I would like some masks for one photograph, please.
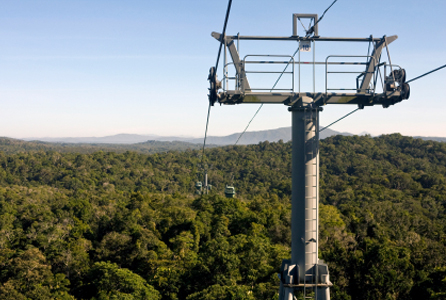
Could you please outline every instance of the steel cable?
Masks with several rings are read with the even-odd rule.
[[[430,74],[446,67],[446,64],[433,70],[421,75],[414,78],[408,81],[405,82],[408,83],[414,81]]]
[[[220,44],[216,62],[215,67],[215,72],[217,72],[217,70],[218,66],[224,39],[227,25],[232,4],[232,0],[229,0],[225,18],[222,34],[222,36],[220,40]],[[203,142],[202,157],[202,165],[203,169],[205,169],[204,164],[205,152],[205,148],[208,130],[209,120],[210,119],[211,103],[209,103],[207,117],[205,133]]]
[[[232,0],[229,0],[228,6],[227,8],[226,15],[222,32],[222,35],[220,41],[220,45],[215,66],[215,70],[217,71],[218,66],[222,48],[224,37],[225,39],[225,34],[229,16],[231,7],[232,5]]]
[[[360,109],[358,108],[352,111],[335,121],[331,123],[325,127],[319,130],[319,132],[321,132],[331,126],[338,122],[354,113]]]
[[[334,0],[336,1],[333,1],[331,5],[325,10],[321,16],[313,26],[309,28],[309,29],[306,33],[306,37],[307,37],[312,33],[314,32],[314,27],[322,20],[326,13],[338,0]]]
[[[203,145],[202,154],[202,166],[204,167],[203,163],[204,163],[205,146],[207,137],[208,128],[210,115],[211,105],[209,105],[208,108],[207,118],[205,132]]]

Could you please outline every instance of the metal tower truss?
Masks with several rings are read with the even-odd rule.
[[[312,36],[297,36],[297,21],[306,18],[312,18],[317,24],[317,15],[305,14],[293,14],[293,35],[285,37],[261,36],[243,36],[239,35],[222,37],[221,33],[213,32],[212,36],[217,40],[223,43],[225,50],[224,72],[222,81],[221,90],[214,90],[218,83],[211,88],[215,96],[210,99],[212,105],[216,102],[223,104],[262,103],[281,103],[290,106],[300,105],[299,101],[305,96],[313,99],[316,106],[322,106],[328,104],[355,104],[359,107],[378,105],[385,107],[389,106],[409,98],[410,92],[409,85],[405,83],[405,71],[397,65],[392,65],[389,53],[388,45],[397,39],[397,36],[377,38],[372,37],[360,38],[319,37],[316,25]],[[316,61],[314,54],[312,61],[301,61],[301,51],[314,51],[315,45],[322,42],[363,43],[369,43],[371,54],[353,55],[328,55],[323,61]],[[244,41],[283,41],[298,42],[300,46],[297,59],[289,54],[284,55],[254,54],[247,55],[241,58],[236,45]],[[301,74],[301,67],[310,65],[316,66],[321,65],[325,67],[325,89],[321,91],[301,91],[301,83],[303,78],[308,78],[308,74]],[[257,77],[262,74],[266,76],[278,75],[282,76],[281,81],[290,83],[287,87],[283,87],[271,89],[271,86],[256,86],[250,81],[250,77]],[[345,86],[333,86],[334,77],[348,74],[355,75],[357,80],[352,80]],[[384,49],[387,53],[388,62],[380,62]],[[285,66],[286,70],[282,72],[277,69],[277,65]],[[228,62],[228,55],[232,61]],[[357,66],[363,67],[360,71]],[[215,75],[215,82],[218,82]],[[229,75],[232,71],[233,75]]]
[[[292,116],[292,171],[291,260],[284,260],[279,274],[280,282],[279,300],[293,300],[297,296],[306,299],[330,300],[329,288],[333,285],[329,279],[328,266],[318,258],[319,218],[319,113],[326,104],[353,104],[362,109],[366,106],[380,105],[384,107],[390,106],[409,98],[410,92],[404,69],[391,63],[388,45],[397,39],[397,36],[377,38],[356,38],[320,37],[318,27],[318,14],[293,14],[292,36],[283,37],[261,36],[225,36],[213,31],[212,36],[224,46],[224,61],[222,82],[218,80],[216,69],[212,67],[208,78],[210,82],[209,102],[211,106],[217,102],[221,104],[267,103],[288,105]],[[282,41],[299,42],[298,50],[292,55],[251,54],[239,57],[240,43],[245,41]],[[322,61],[316,61],[315,44],[324,42],[353,43],[368,43],[369,49],[367,55],[326,55]],[[324,69],[323,82],[316,84],[316,67]],[[265,86],[265,81],[260,79],[263,75],[277,78],[274,85]],[[297,32],[300,24],[304,28],[305,36],[299,36]],[[302,69],[312,66],[312,74],[304,73]],[[301,56],[308,57],[312,56],[312,61],[302,61]],[[310,20],[310,24],[306,29],[303,22]],[[302,86],[310,86],[310,90],[303,90]],[[382,62],[383,52],[388,60]],[[316,86],[325,88],[316,92]],[[313,52],[309,54],[301,55],[301,52]]]

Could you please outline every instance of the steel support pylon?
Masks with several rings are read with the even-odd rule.
[[[300,105],[289,109],[292,114],[292,195],[291,234],[292,238],[291,251],[291,260],[285,260],[282,265],[280,277],[281,277],[280,300],[294,300],[295,291],[306,299],[330,300],[329,288],[330,284],[327,265],[318,259],[318,237],[319,180],[319,112],[321,108],[313,105],[313,99],[304,96]]]
[[[405,70],[396,65],[392,65],[387,45],[396,40],[398,36],[384,36],[380,38],[353,38],[323,37],[319,36],[317,26],[319,19],[316,14],[293,14],[293,36],[229,36],[224,33],[213,32],[212,36],[225,46],[225,56],[222,86],[216,77],[215,68],[211,68],[209,76],[210,86],[209,100],[211,105],[217,103],[229,105],[249,103],[270,104],[283,104],[289,106],[292,114],[292,230],[291,258],[283,261],[279,275],[280,279],[279,300],[309,299],[330,300],[329,289],[332,285],[329,279],[328,266],[318,258],[319,198],[319,114],[322,106],[329,104],[353,104],[362,109],[366,106],[380,105],[386,108],[410,97],[410,88],[405,79]],[[295,55],[270,55],[250,54],[240,58],[238,43],[243,40],[250,41],[289,41],[303,43],[312,43],[312,47],[299,49],[298,61],[294,60]],[[314,45],[319,41],[330,42],[369,42],[369,49],[373,49],[371,55],[328,55],[324,61],[316,61]],[[281,73],[276,83],[286,74],[291,75],[291,86],[255,87],[248,82],[249,73],[273,75]],[[342,87],[328,85],[328,75],[333,73],[342,74],[357,74],[354,86]],[[313,91],[301,91],[300,84],[301,78],[300,67],[305,64],[313,64]],[[325,65],[325,90],[316,91],[315,65]],[[310,18],[315,25],[302,36],[298,35],[298,21],[302,18]],[[365,65],[365,71],[347,70],[328,71],[328,65]],[[259,70],[259,65],[275,65],[286,64],[283,71],[278,73],[274,67],[270,70]],[[300,52],[309,50],[313,52],[313,62],[301,61]],[[295,90],[294,65],[298,66],[298,77],[299,89]],[[383,49],[387,50],[388,63],[381,60]],[[228,72],[228,65],[234,65],[235,72],[232,76]],[[383,77],[381,90],[377,89],[378,77]],[[232,63],[226,61],[226,50],[232,58]],[[270,59],[274,57],[287,57],[286,61]],[[362,58],[357,61],[351,61],[353,57]],[[233,80],[235,84],[234,89],[230,88]],[[289,73],[287,69],[291,64],[292,69]],[[247,67],[253,65],[258,67],[252,69]],[[344,57],[343,61],[336,60]],[[390,74],[385,70],[390,69]]]

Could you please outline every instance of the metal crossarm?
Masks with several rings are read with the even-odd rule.
[[[407,99],[409,95],[409,86],[401,81],[394,89],[378,92],[375,87],[379,74],[383,72],[386,79],[395,81],[393,69],[398,66],[380,62],[383,48],[388,49],[388,45],[397,39],[397,36],[377,38],[351,38],[303,37],[296,36],[284,37],[249,36],[227,36],[223,38],[221,34],[213,32],[212,36],[223,43],[228,48],[232,63],[225,63],[225,68],[234,65],[235,76],[225,76],[225,80],[236,80],[235,89],[230,89],[227,83],[224,90],[218,92],[218,102],[222,104],[261,103],[279,103],[289,106],[296,105],[303,96],[311,97],[317,106],[321,106],[329,104],[350,104],[357,105],[361,108],[367,106],[380,105],[387,107]],[[264,60],[250,60],[246,58],[261,57],[271,58],[273,55],[247,55],[242,60],[235,46],[235,40],[239,41],[246,40],[292,41],[331,42],[368,42],[374,45],[372,53],[368,55],[328,55],[324,62],[314,61],[310,62],[297,60],[284,61],[268,59]],[[300,66],[309,65],[325,65],[325,90],[320,92],[295,91],[294,81],[296,77],[294,70],[297,64],[299,68],[299,88],[301,79]],[[271,91],[270,87],[256,86],[252,87],[248,78],[250,74],[279,74],[292,76],[292,83],[286,88],[282,88]],[[328,87],[329,75],[334,76],[338,74],[358,74],[351,87]],[[254,64],[266,66],[270,65],[283,64],[291,65],[293,71],[264,70],[260,71],[248,70],[248,66]],[[354,71],[344,70],[349,66],[360,66],[365,65],[365,71]],[[336,66],[340,66],[345,69],[341,71],[329,70],[328,66]],[[365,61],[348,61],[352,58],[365,58]],[[345,58],[345,61],[332,61],[333,58]],[[275,55],[277,57],[290,57],[290,55]],[[386,73],[390,68],[390,74]]]

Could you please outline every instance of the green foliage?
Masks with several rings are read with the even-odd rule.
[[[37,248],[31,248],[25,251],[18,251],[14,254],[6,251],[8,258],[2,256],[2,278],[3,283],[0,289],[0,299],[37,299],[48,300],[56,298],[61,299],[73,299],[67,292],[69,283],[64,274],[53,274],[51,271],[51,266],[47,264],[45,257]]]
[[[205,161],[210,166],[209,179],[214,188],[208,196],[198,197],[194,195],[194,185],[199,177],[200,151],[191,151],[150,154],[103,152],[23,151],[16,153],[0,153],[0,299],[158,299],[162,300],[211,299],[277,299],[279,281],[277,275],[282,259],[290,257],[291,143],[264,143],[256,145],[213,148],[208,150]],[[331,137],[321,142],[320,238],[320,255],[329,265],[333,299],[358,300],[405,299],[444,299],[446,291],[446,144],[394,135],[377,137]],[[222,191],[233,175],[238,198],[225,198]]]
[[[159,293],[140,276],[127,269],[120,268],[115,264],[103,262],[97,262],[92,267],[88,275],[89,283],[86,289],[90,289],[93,293],[93,299],[102,300],[156,300],[160,299]]]
[[[235,285],[232,286],[230,285],[223,286],[219,285],[212,285],[202,291],[192,294],[185,299],[190,300],[206,300],[210,299],[233,300],[252,300],[257,299],[253,295],[251,288],[247,286]]]

